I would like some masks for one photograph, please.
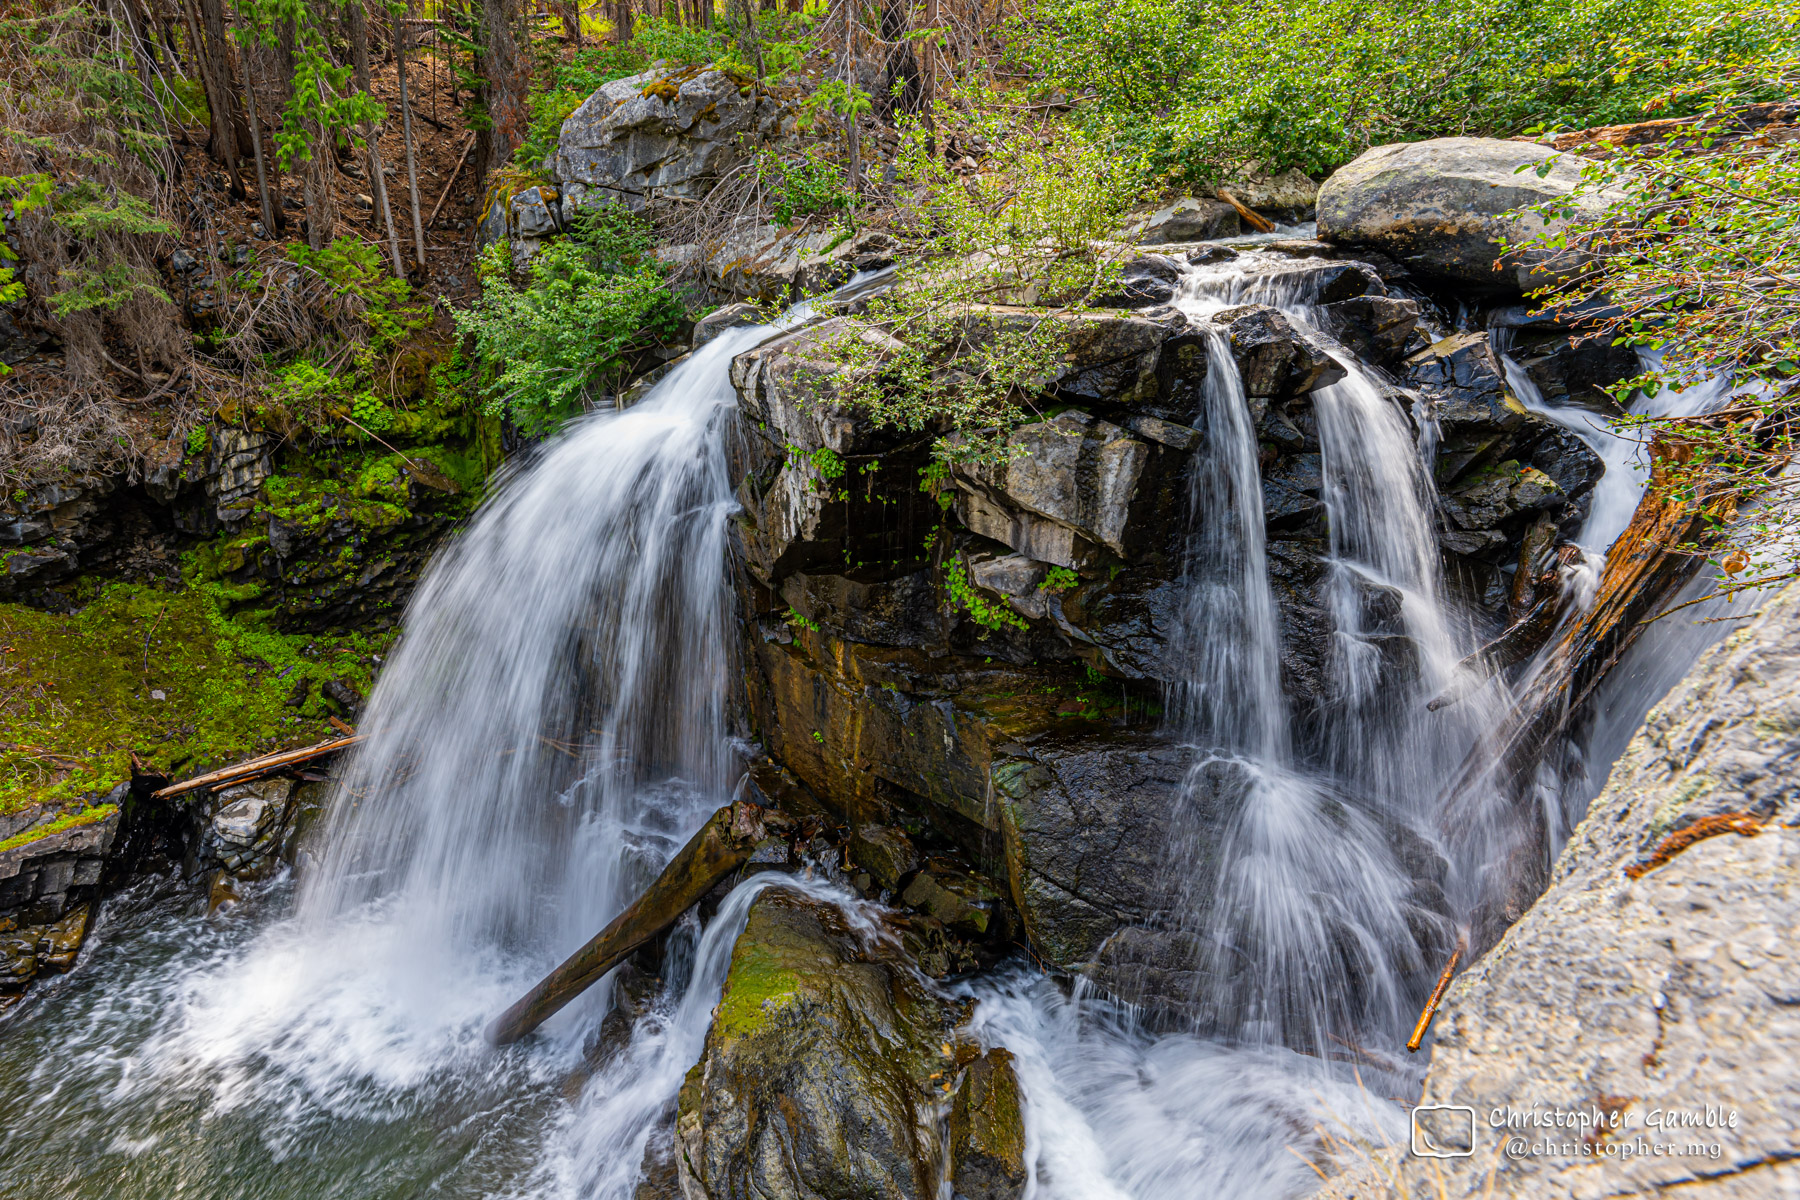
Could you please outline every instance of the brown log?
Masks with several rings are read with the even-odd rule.
[[[1237,212],[1242,220],[1251,226],[1255,231],[1263,233],[1273,232],[1275,228],[1274,224],[1251,209],[1226,189],[1217,189],[1216,194],[1218,198],[1231,205]]]
[[[1464,952],[1465,944],[1460,938],[1435,987],[1423,1009],[1407,1044],[1408,1052],[1415,1052],[1420,1048],[1423,1039]]]
[[[672,860],[641,897],[490,1024],[485,1034],[492,1045],[505,1046],[527,1035],[643,945],[668,928],[721,881],[746,862],[759,844],[788,822],[783,815],[739,800],[717,810]]]
[[[347,749],[363,740],[360,734],[333,739],[310,747],[266,755],[165,787],[153,793],[153,798],[166,799],[203,789],[215,789],[258,778]]]

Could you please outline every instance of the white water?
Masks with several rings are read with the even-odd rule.
[[[371,739],[345,778],[323,862],[312,865],[292,918],[279,888],[243,921],[147,926],[122,908],[96,933],[91,968],[41,990],[0,1089],[10,1120],[0,1142],[0,1193],[51,1196],[627,1196],[686,1070],[698,1056],[732,942],[763,876],[733,893],[702,932],[691,920],[671,936],[660,993],[614,1056],[588,1069],[608,989],[597,988],[527,1044],[494,1053],[480,1039],[482,1024],[620,908],[707,813],[730,796],[735,767],[720,711],[731,643],[723,529],[731,504],[722,454],[729,357],[768,335],[768,329],[729,331],[669,377],[636,409],[584,419],[504,482],[468,532],[431,570],[364,722]],[[1279,624],[1269,584],[1255,430],[1229,355],[1214,331],[1204,420],[1209,436],[1195,472],[1186,683],[1171,700],[1177,730],[1201,752],[1188,795],[1223,787],[1234,805],[1217,880],[1188,880],[1176,924],[1203,946],[1196,1030],[1153,1034],[1117,1005],[1018,970],[975,981],[978,1033],[1018,1054],[1035,1186],[1041,1200],[1172,1200],[1299,1195],[1317,1179],[1307,1162],[1403,1139],[1403,1104],[1424,1064],[1397,1051],[1438,961],[1421,948],[1399,842],[1432,845],[1430,801],[1488,711],[1470,701],[1443,715],[1423,709],[1471,638],[1443,595],[1423,457],[1400,409],[1349,355],[1344,380],[1314,394],[1330,533],[1327,601],[1335,626],[1330,693],[1301,728],[1280,689]],[[1303,326],[1312,317],[1304,293],[1261,256],[1194,273],[1181,306],[1198,320],[1234,303],[1273,303]],[[1448,884],[1457,913],[1480,891],[1475,863],[1453,862]],[[1417,671],[1398,679],[1377,669],[1399,637],[1416,651]]]

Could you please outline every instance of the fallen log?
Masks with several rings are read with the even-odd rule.
[[[679,917],[752,856],[756,847],[790,823],[784,815],[740,800],[717,810],[638,899],[488,1026],[485,1037],[497,1047],[522,1039],[630,955],[674,923]]]
[[[1275,228],[1274,224],[1250,208],[1228,190],[1218,189],[1215,196],[1233,207],[1243,221],[1255,231],[1261,233],[1273,232]]]
[[[202,789],[216,789],[242,782],[246,782],[333,754],[356,744],[363,738],[355,734],[330,740],[309,747],[262,756],[167,786],[153,793],[153,798],[166,799]]]

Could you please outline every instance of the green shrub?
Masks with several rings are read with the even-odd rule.
[[[1768,54],[1782,24],[1734,0],[1040,0],[1013,40],[1015,51],[1053,85],[1073,94],[1092,93],[1076,118],[1151,176],[1186,182],[1210,182],[1250,162],[1323,174],[1374,144],[1446,135],[1510,136],[1536,126],[1583,127],[1698,110],[1702,100],[1681,85],[1704,78],[1717,61]]]
[[[542,433],[595,399],[600,391],[620,385],[637,352],[651,348],[680,327],[685,311],[667,286],[662,269],[646,254],[650,235],[643,225],[619,208],[579,213],[570,235],[546,246],[531,260],[522,282],[513,279],[505,244],[490,245],[482,257],[482,295],[472,307],[454,315],[459,332],[474,337],[477,355],[489,374],[483,393],[487,413],[508,413],[527,433]]]

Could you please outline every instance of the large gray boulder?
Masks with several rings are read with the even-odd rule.
[[[1477,1116],[1473,1157],[1426,1160],[1400,1156],[1389,1173],[1393,1191],[1368,1179],[1354,1195],[1786,1197],[1800,1190],[1800,970],[1792,933],[1800,924],[1800,802],[1791,767],[1800,747],[1800,589],[1792,584],[1753,621],[1712,651],[1650,715],[1557,863],[1551,887],[1493,949],[1455,982],[1432,1028],[1434,1043],[1422,1104],[1470,1106]],[[1608,1116],[1605,1132],[1540,1126],[1495,1129],[1492,1118],[1597,1110]],[[1509,1132],[1526,1148],[1508,1150]]]
[[[1498,293],[1519,293],[1547,284],[1556,265],[1544,252],[1505,254],[1501,240],[1518,243],[1545,229],[1547,223],[1529,207],[1570,195],[1588,161],[1531,142],[1458,137],[1373,147],[1331,176],[1319,191],[1317,209],[1318,237],[1328,242],[1374,248],[1423,276]],[[1600,212],[1603,201],[1583,200],[1584,211]],[[1548,173],[1540,177],[1537,169],[1548,161]]]
[[[717,70],[686,70],[668,74],[655,70],[605,84],[564,121],[556,150],[545,164],[562,189],[565,210],[614,201],[638,210],[659,196],[699,201],[722,175],[743,161],[745,142],[771,137],[781,128],[782,105],[755,86]]]

